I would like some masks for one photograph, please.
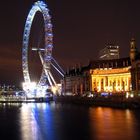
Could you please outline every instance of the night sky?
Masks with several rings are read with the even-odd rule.
[[[115,44],[120,46],[120,53],[121,57],[129,56],[129,46],[130,40],[133,36],[136,40],[137,46],[140,51],[140,4],[139,0],[89,0],[85,1],[79,0],[47,0],[47,3],[50,10],[50,14],[52,17],[53,30],[54,38],[54,43],[53,56],[59,63],[64,69],[71,67],[79,63],[86,65],[90,59],[97,59],[99,50],[104,48],[108,44]],[[21,0],[7,1],[3,0],[0,4],[1,5],[0,12],[0,77],[0,84],[6,83],[7,84],[14,84],[19,85],[23,81],[22,68],[21,54],[22,46],[22,37],[24,29],[24,25],[29,11],[35,1],[36,0]]]

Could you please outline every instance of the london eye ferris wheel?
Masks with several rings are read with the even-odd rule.
[[[57,88],[57,85],[55,80],[51,72],[51,66],[53,66],[58,73],[63,76],[64,73],[62,69],[57,62],[52,56],[53,42],[53,37],[52,28],[51,17],[49,14],[49,10],[47,7],[46,3],[45,3],[42,1],[39,1],[35,2],[28,14],[25,25],[23,36],[22,55],[22,66],[24,81],[23,88],[26,92],[30,90],[30,91],[35,90],[43,90],[43,88],[47,89],[47,87],[53,88]],[[37,12],[39,12],[42,14],[44,22],[44,46],[43,46],[40,48],[35,46],[32,50],[37,52],[41,61],[42,67],[43,68],[42,71],[40,78],[38,82],[31,81],[31,78],[29,70],[29,61],[28,63],[29,57],[29,52],[28,54],[29,49],[29,45],[31,32],[31,28],[33,23],[34,18]]]

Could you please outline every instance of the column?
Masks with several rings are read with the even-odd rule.
[[[100,93],[101,90],[101,78],[99,78],[99,86],[98,87]]]
[[[126,76],[124,79],[125,91],[127,90],[127,81]]]
[[[107,78],[108,82],[108,84],[107,88],[110,92],[110,78],[108,76],[108,80]]]
[[[118,78],[116,78],[115,82],[116,80],[115,84],[116,82],[116,87],[115,85],[117,93],[118,91]]]
[[[83,85],[84,84],[80,83],[80,93],[82,96],[83,92]]]
[[[95,86],[94,82],[95,84],[95,78],[92,78],[92,91],[94,91]]]
[[[127,76],[127,92],[129,89],[129,80]]]
[[[103,90],[106,91],[106,77],[104,77],[104,82],[103,80],[104,84]]]
[[[120,76],[120,89],[122,92],[122,78]]]
[[[90,91],[93,91],[93,76],[91,74],[90,85]]]
[[[130,89],[128,89],[130,92],[131,88],[131,77],[129,77],[129,83],[128,88]]]

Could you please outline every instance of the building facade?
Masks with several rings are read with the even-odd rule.
[[[104,92],[115,93],[122,93],[127,92],[134,91],[138,93],[140,90],[140,53],[138,53],[134,39],[132,39],[130,43],[130,56],[125,58],[115,59],[102,60],[90,61],[88,65],[83,67],[76,67],[67,71],[63,80],[63,83],[64,93],[69,93],[81,95],[87,92],[100,93]]]
[[[115,92],[130,91],[132,86],[131,85],[131,74],[130,59],[128,58],[124,58],[122,59],[117,59],[105,61],[97,61],[99,62],[92,61],[90,65],[91,65],[90,73],[91,79],[91,91],[98,92]]]
[[[99,59],[102,60],[106,60],[115,59],[119,59],[119,46],[115,45],[107,45],[105,48],[99,51]]]

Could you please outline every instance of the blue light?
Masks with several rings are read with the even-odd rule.
[[[108,96],[110,94],[108,93],[104,92],[100,94],[103,96]]]

